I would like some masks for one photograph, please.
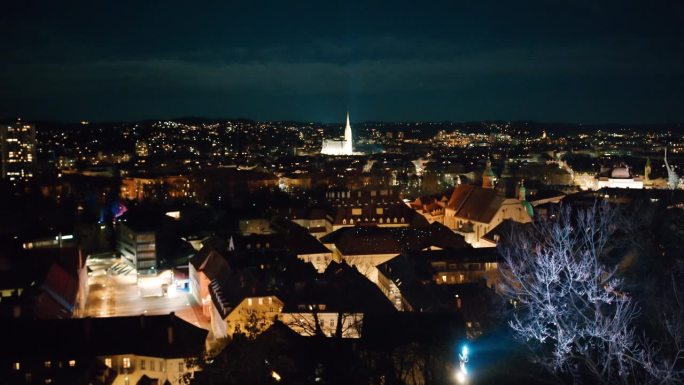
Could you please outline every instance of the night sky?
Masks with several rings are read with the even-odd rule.
[[[392,1],[218,1],[214,2],[180,1],[24,1],[3,1],[0,9],[0,117],[73,121],[129,120],[189,116],[314,121],[343,121],[346,109],[350,109],[353,121],[479,120],[492,119],[595,123],[684,122],[684,2],[680,1],[485,1],[408,2]]]

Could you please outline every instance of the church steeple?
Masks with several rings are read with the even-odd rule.
[[[347,155],[351,155],[353,151],[353,140],[352,131],[350,123],[349,113],[347,110],[347,116],[345,129],[344,136],[344,151]]]
[[[521,201],[526,201],[526,189],[524,185],[524,179],[521,179],[518,194],[518,199]]]
[[[492,170],[491,165],[491,161],[488,156],[486,163],[485,169],[482,175],[482,187],[492,189],[496,186],[495,185],[496,176]]]

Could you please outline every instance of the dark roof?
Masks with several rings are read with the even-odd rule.
[[[352,227],[343,227],[321,238],[320,241],[325,244],[333,243],[343,255],[395,254],[399,254],[405,251],[422,249],[432,246],[443,248],[459,248],[467,246],[464,238],[438,223],[434,223],[428,226],[394,227],[380,227],[373,225],[359,225]]]
[[[270,295],[274,294],[267,291],[263,282],[254,274],[253,269],[245,269],[235,272],[220,279],[213,279],[209,285],[209,289],[212,300],[216,308],[224,318],[247,297],[253,297]]]
[[[389,228],[373,226],[364,226],[358,225],[354,227],[343,227],[321,238],[321,242],[326,243],[333,243],[343,255],[393,254],[399,254],[404,250],[406,245],[402,244],[402,233],[396,228]]]
[[[483,223],[489,223],[501,206],[505,199],[494,189],[488,189],[473,185],[460,184],[453,192],[447,206],[455,211],[455,216]]]
[[[69,359],[84,357],[125,354],[134,354],[168,358],[175,358],[196,356],[203,352],[207,331],[190,324],[172,314],[167,315],[100,318],[86,318],[55,320],[38,320],[14,319],[0,320],[0,327],[4,332],[3,342],[0,346],[0,356],[9,359],[29,358],[34,359],[63,357]]]
[[[190,263],[192,264],[196,271],[201,271],[211,280],[220,278],[231,273],[232,269],[223,254],[210,245],[205,245],[190,259]]]
[[[421,261],[413,259],[404,254],[402,254],[382,264],[377,267],[380,273],[395,284],[406,301],[414,311],[433,311],[439,306],[437,298],[430,291],[430,287],[434,284],[430,276],[429,264],[420,266]],[[422,278],[427,278],[427,280],[421,279]]]
[[[277,210],[278,214],[292,220],[296,219],[300,219],[319,220],[327,218],[327,213],[325,207],[319,207],[316,206],[312,207],[290,207]]]
[[[506,219],[499,224],[483,236],[483,238],[498,244],[498,239],[502,239],[513,232],[532,227],[532,223],[522,223],[514,221],[510,219]]]
[[[0,255],[0,288],[12,288],[29,286],[33,282],[39,284],[44,281],[53,265],[57,264],[73,277],[78,278],[78,269],[82,268],[85,262],[79,249],[74,247],[68,247],[56,248],[39,248],[27,250],[21,249],[9,252],[4,255]]]
[[[482,263],[487,262],[497,262],[501,260],[501,256],[496,248],[474,248],[469,246],[459,249],[429,250],[423,250],[410,252],[408,255],[417,260],[422,260],[430,262],[438,262],[442,261],[466,263],[469,262],[478,262]]]
[[[34,300],[23,302],[35,304],[34,315],[40,318],[68,318],[74,310],[76,303],[79,287],[79,273],[84,266],[85,261],[79,248],[72,247],[62,248],[42,248],[16,251],[4,257],[4,262],[0,268],[0,288],[24,288],[22,298],[31,295],[35,296]],[[36,288],[37,290],[26,290],[29,288]]]
[[[386,313],[392,313],[396,311],[394,307],[377,286],[370,281],[355,268],[345,263],[331,262],[324,272],[316,279],[308,282],[300,287],[285,304],[284,312],[293,313],[302,312],[301,305],[320,304],[326,305],[326,311],[335,311],[373,313],[377,312]]]

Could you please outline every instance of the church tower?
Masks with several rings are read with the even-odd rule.
[[[493,189],[495,186],[496,176],[492,170],[491,165],[491,161],[488,156],[486,163],[486,166],[484,171],[482,175],[482,187],[485,188]]]
[[[352,130],[350,124],[349,116],[349,112],[347,112],[346,127],[345,126],[344,139],[344,153],[350,156],[353,152],[353,143]]]

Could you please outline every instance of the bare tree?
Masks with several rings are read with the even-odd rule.
[[[540,220],[525,230],[510,234],[500,247],[505,261],[502,267],[503,292],[514,308],[510,325],[516,336],[531,346],[537,361],[555,373],[570,374],[575,381],[611,383],[643,383],[644,377],[658,383],[677,383],[676,373],[661,364],[657,346],[642,342],[632,324],[638,314],[636,306],[628,293],[622,291],[623,281],[616,267],[607,266],[601,262],[609,250],[616,250],[611,242],[618,227],[619,219],[615,210],[604,204],[596,204],[588,209],[571,210],[567,205],[548,218]]]
[[[340,338],[345,338],[351,336],[360,336],[361,334],[363,316],[359,313],[347,313],[340,311],[334,311],[326,312],[321,309],[320,305],[316,304],[309,304],[306,311],[299,313],[293,313],[283,321],[291,328],[304,335],[313,336],[326,336]],[[323,313],[330,314],[334,314],[334,329],[330,327],[326,327],[323,323],[331,317],[322,317]]]
[[[641,373],[642,379],[641,383],[668,384],[684,384],[684,298],[682,298],[684,287],[681,282],[684,277],[684,266],[680,261],[680,265],[675,267],[670,276],[669,290],[661,294],[661,299],[653,302],[659,309],[654,316],[654,335],[650,338],[642,336],[640,341],[645,348],[641,351],[641,360],[646,368],[645,373]]]

